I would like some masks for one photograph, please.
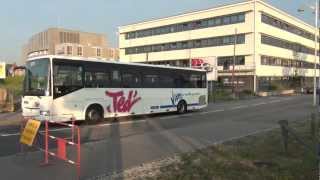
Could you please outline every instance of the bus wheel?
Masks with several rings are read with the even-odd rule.
[[[177,112],[180,114],[186,113],[187,111],[187,105],[185,101],[183,100],[179,102],[177,106]]]
[[[102,120],[103,118],[103,109],[102,111],[101,107],[97,106],[95,106],[88,108],[88,109],[86,113],[86,121],[91,122],[97,122]]]

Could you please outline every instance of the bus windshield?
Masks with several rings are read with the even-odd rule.
[[[49,68],[49,59],[45,58],[47,59],[40,59],[27,62],[26,67],[26,72],[24,84],[24,95],[37,96],[44,96],[49,94],[49,78],[48,78],[50,73]]]

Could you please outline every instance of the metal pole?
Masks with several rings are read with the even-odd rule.
[[[318,0],[316,0],[315,11],[315,42],[314,59],[314,80],[313,97],[313,106],[316,106],[317,104],[317,86],[316,88],[317,84],[316,80],[317,64],[317,34],[318,28],[317,30],[318,24]]]
[[[315,0],[319,3],[317,4],[316,8],[318,11],[316,15],[317,19],[319,19],[319,12],[320,6],[319,8],[320,2],[320,0],[317,1],[318,0]],[[319,67],[316,67],[319,69],[317,69],[319,72],[318,81],[319,86],[320,84],[320,74]],[[316,37],[316,45],[317,43],[320,51],[320,43],[318,43],[319,36],[318,37],[317,39]],[[318,30],[315,30],[319,32],[318,33],[320,36],[320,30],[317,25],[316,28]],[[318,102],[319,106],[320,104],[320,94],[318,98],[319,101]],[[320,57],[317,50],[316,49],[317,53],[317,57]],[[320,59],[318,60],[320,61]],[[320,62],[318,63],[320,64]]]
[[[77,157],[77,172],[78,180],[80,179],[81,171],[81,142],[80,137],[81,139],[80,134],[80,129],[81,128],[77,127],[77,152],[78,150]]]
[[[48,139],[49,135],[48,132],[49,134],[48,130],[49,126],[48,128],[48,120],[45,120],[45,160],[44,164],[48,164],[48,158],[49,154],[48,149]]]
[[[236,51],[237,35],[237,28],[235,29],[234,40],[234,45],[233,56],[233,60],[232,75],[232,93],[235,93],[234,80],[235,76],[234,78],[235,74],[235,68],[236,54],[235,55]]]
[[[256,38],[257,40],[256,35],[256,0],[254,0],[254,20],[253,27],[254,25],[253,29],[254,31],[253,46],[253,54],[254,70],[253,85],[253,89],[255,94],[257,91],[257,83],[258,85],[257,80],[258,80],[257,78],[257,74],[256,67],[257,69],[256,62]]]
[[[192,64],[191,53],[191,49],[193,46],[192,44],[192,47],[189,47],[189,52],[188,50],[189,54],[189,67],[192,68]],[[191,30],[189,30],[188,35],[188,47],[189,45],[192,41],[190,41],[191,37]]]

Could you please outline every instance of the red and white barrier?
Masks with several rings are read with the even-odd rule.
[[[77,175],[78,179],[80,179],[81,157],[81,149],[80,130],[79,126],[75,125],[75,120],[76,119],[72,118],[71,124],[62,122],[57,122],[49,120],[47,120],[43,121],[45,127],[44,131],[40,132],[39,130],[38,134],[44,136],[44,147],[34,145],[33,147],[35,147],[40,150],[44,152],[44,161],[41,165],[45,165],[49,164],[49,156],[52,156],[71,164],[76,166],[77,170]],[[49,124],[53,125],[57,125],[64,126],[71,131],[71,137],[58,137],[51,134],[50,135],[50,131]],[[67,147],[69,146],[74,146],[76,150],[76,159],[72,159],[68,158],[67,153]],[[56,143],[56,151],[50,150],[49,143],[53,141],[57,142]],[[21,133],[27,121],[27,120],[23,120],[21,124]],[[23,145],[21,145],[21,151],[23,151]]]

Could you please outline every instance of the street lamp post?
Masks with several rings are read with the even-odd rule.
[[[317,84],[316,80],[317,64],[317,40],[318,24],[318,8],[319,10],[318,4],[318,0],[316,0],[315,11],[315,46],[314,57],[315,55],[314,60],[314,84],[313,101],[313,105],[316,106],[317,104],[317,87],[316,89]]]
[[[313,86],[313,106],[316,106],[317,104],[317,83],[316,79],[317,75],[317,60],[318,52],[317,54],[318,40],[317,35],[318,31],[318,27],[319,9],[319,2],[320,0],[315,0],[315,5],[314,9],[315,15],[315,20],[314,39],[314,58],[314,69]],[[298,9],[298,12],[302,12],[305,10],[301,9]],[[319,81],[320,83],[320,79],[319,77]]]
[[[233,53],[233,59],[232,74],[232,93],[234,94],[236,93],[234,84],[235,78],[235,72],[236,56],[236,51],[237,35],[237,28],[235,28],[234,39],[233,46],[234,44]]]

